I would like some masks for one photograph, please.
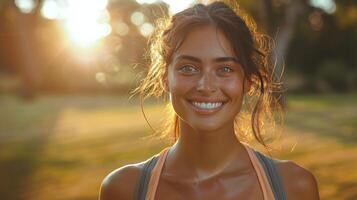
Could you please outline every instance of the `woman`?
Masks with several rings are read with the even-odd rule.
[[[171,104],[175,112],[173,124],[175,143],[157,155],[141,163],[122,167],[109,174],[103,181],[100,194],[100,200],[133,199],[161,200],[166,199],[203,199],[207,200],[260,199],[270,200],[274,199],[305,200],[319,199],[316,180],[310,172],[289,161],[272,160],[240,141],[242,137],[235,135],[247,136],[243,124],[241,108],[246,104],[254,104],[250,114],[252,135],[264,146],[268,147],[262,135],[262,116],[269,116],[271,106],[276,107],[272,93],[276,85],[268,61],[269,45],[263,42],[263,37],[256,32],[254,25],[246,18],[242,18],[238,12],[237,5],[231,5],[221,2],[215,2],[208,5],[198,4],[173,16],[167,24],[161,21],[151,43],[151,65],[149,73],[137,90],[144,96],[160,96],[165,92],[169,95]],[[246,96],[249,102],[242,103]]]

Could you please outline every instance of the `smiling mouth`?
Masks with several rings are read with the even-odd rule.
[[[190,105],[193,107],[195,111],[201,114],[210,114],[218,111],[222,108],[225,103],[226,102],[221,101],[211,102],[203,102],[193,101],[189,101]]]
[[[210,110],[215,109],[223,105],[223,102],[200,102],[192,101],[191,103],[196,107],[200,109]]]

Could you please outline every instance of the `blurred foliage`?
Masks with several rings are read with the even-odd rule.
[[[332,61],[326,60],[325,62],[320,65],[322,66],[318,69],[317,76],[318,74],[317,79],[322,81],[322,84],[326,85],[325,91],[330,89],[338,91],[345,91],[348,87],[350,83],[350,76],[354,73],[350,73],[348,69],[342,62],[338,62],[333,60]]]
[[[107,6],[110,16],[111,34],[99,41],[94,50],[79,48],[65,40],[66,34],[60,21],[43,18],[40,13],[41,6],[46,0],[37,0],[37,6],[33,12],[27,14],[20,12],[12,0],[2,0],[0,6],[0,61],[0,74],[15,74],[20,77],[19,83],[6,85],[7,81],[0,81],[0,92],[9,91],[13,88],[29,94],[38,91],[62,92],[67,91],[112,91],[126,93],[133,87],[144,73],[147,66],[147,61],[144,56],[147,45],[147,38],[140,34],[139,28],[131,22],[130,16],[133,12],[138,11],[144,14],[146,22],[153,24],[157,18],[169,13],[166,3],[140,4],[133,0],[111,0]],[[357,59],[355,55],[357,40],[357,5],[355,0],[335,1],[337,10],[330,14],[319,8],[312,7],[309,0],[288,1],[284,0],[264,0],[257,1],[239,0],[241,7],[251,14],[258,24],[259,29],[275,38],[280,51],[285,58],[285,66],[287,73],[297,77],[284,80],[291,91],[314,92],[318,91],[325,92],[333,91],[346,92],[357,91],[356,75]],[[123,34],[119,31],[121,22],[128,26],[128,34]],[[300,79],[300,85],[295,85],[291,80]]]

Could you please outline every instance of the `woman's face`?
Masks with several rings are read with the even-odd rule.
[[[172,61],[168,67],[166,81],[172,105],[181,122],[186,123],[194,129],[202,131],[214,131],[227,126],[233,126],[234,118],[239,112],[242,104],[244,75],[242,67],[236,59],[236,56],[229,42],[221,31],[214,26],[207,26],[196,27],[188,34],[179,49],[172,55]]]

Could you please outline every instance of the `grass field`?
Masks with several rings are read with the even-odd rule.
[[[106,96],[41,96],[31,102],[25,102],[15,97],[9,96],[0,96],[0,199],[17,200],[23,199],[30,200],[82,200],[97,199],[99,187],[104,176],[113,170],[126,164],[141,161],[160,151],[166,144],[162,141],[145,139],[151,132],[145,122],[138,105],[135,101],[129,102],[126,97]],[[314,173],[318,180],[320,191],[321,199],[332,200],[357,200],[357,95],[321,95],[319,96],[289,96],[288,100],[285,132],[281,143],[284,148],[276,156],[280,158],[292,160],[310,170]],[[148,104],[145,108],[150,121],[156,126],[162,114],[162,106],[155,104]]]

